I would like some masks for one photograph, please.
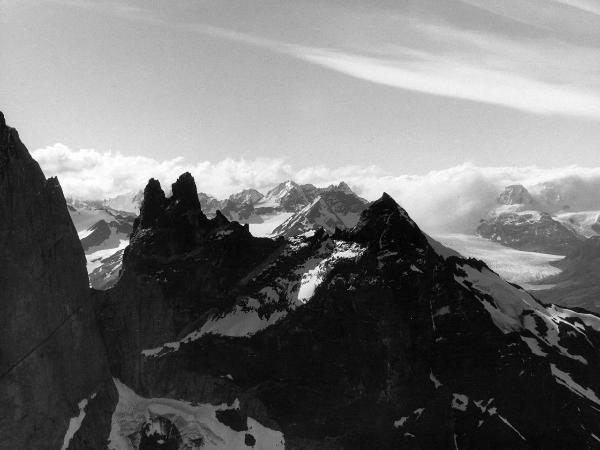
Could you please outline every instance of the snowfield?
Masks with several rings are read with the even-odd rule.
[[[252,448],[257,450],[264,449],[283,449],[285,444],[283,434],[279,431],[269,429],[250,417],[247,418],[247,430],[237,432],[218,420],[216,412],[226,410],[239,409],[238,399],[231,405],[193,404],[189,402],[167,398],[145,398],[138,395],[131,389],[118,380],[114,379],[119,395],[119,400],[112,417],[108,448],[112,450],[137,450],[141,438],[140,431],[145,423],[157,417],[165,418],[177,427],[182,440],[182,448],[195,448],[199,445],[204,449],[241,449]],[[255,443],[252,447],[245,444],[246,435],[250,435],[255,439]]]
[[[561,270],[549,264],[561,260],[564,256],[516,250],[474,235],[458,234],[439,234],[432,236],[444,245],[455,250],[465,257],[472,257],[483,261],[493,270],[503,277],[507,281],[518,284],[529,290],[546,289],[552,286],[530,284],[550,276],[559,274]]]
[[[263,216],[263,223],[249,223],[249,229],[252,235],[258,237],[266,237],[270,236],[274,229],[291,217],[295,213],[289,212],[282,212]]]

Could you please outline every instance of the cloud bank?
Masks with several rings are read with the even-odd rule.
[[[221,198],[246,188],[255,188],[264,192],[280,182],[291,179],[299,183],[313,183],[319,187],[345,180],[356,192],[369,200],[375,200],[385,191],[394,197],[411,215],[423,229],[429,232],[469,232],[474,230],[479,220],[494,204],[496,198],[504,187],[511,184],[523,184],[535,194],[548,193],[560,196],[560,206],[568,205],[573,210],[600,210],[600,168],[585,168],[574,166],[553,169],[502,167],[478,167],[468,163],[442,170],[417,175],[393,174],[378,166],[353,166],[327,167],[319,165],[301,168],[294,167],[282,159],[225,159],[215,162],[188,163],[182,157],[160,161],[142,156],[128,156],[115,152],[101,152],[91,149],[73,150],[60,143],[32,152],[47,176],[58,176],[66,196],[82,199],[97,200],[139,192],[151,177],[158,178],[166,191],[181,173],[188,171],[194,176],[199,190]]]

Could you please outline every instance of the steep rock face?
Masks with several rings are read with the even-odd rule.
[[[593,447],[600,432],[598,417],[600,384],[595,375],[600,368],[600,317],[541,304],[523,290],[503,281],[480,261],[463,259],[430,240],[391,198],[385,195],[363,212],[355,228],[329,235],[321,230],[306,233],[258,255],[248,244],[260,242],[245,238],[231,242],[256,258],[240,281],[221,284],[222,300],[184,327],[183,315],[179,333],[171,333],[166,341],[140,342],[135,350],[141,354],[135,388],[141,394],[165,402],[167,398],[232,406],[215,417],[235,430],[246,430],[259,445],[269,441],[256,431],[256,424],[282,432],[287,448],[490,448],[542,448]],[[206,438],[206,418],[192,419],[181,404],[167,419],[185,425],[178,428],[183,442]],[[146,271],[145,288],[163,289],[180,275],[156,264],[153,273]],[[126,289],[127,272],[154,265],[141,248],[126,257],[123,277],[116,289]],[[135,429],[145,425],[124,412],[115,419],[124,427]],[[196,251],[207,256],[211,233],[196,242]],[[207,268],[195,273],[186,271],[186,284],[195,284]],[[115,365],[123,364],[115,346],[111,346]],[[231,232],[215,245],[228,248]],[[115,325],[112,318],[105,316],[104,330]]]
[[[527,190],[522,185],[513,185],[507,187],[497,200],[499,206],[490,212],[481,222],[477,228],[477,235],[489,239],[507,246],[521,250],[564,255],[571,249],[577,246],[584,238],[578,234],[569,226],[556,219],[548,213],[540,210],[537,204]]]
[[[80,413],[79,403],[86,400],[91,415],[100,414],[95,423],[84,421],[73,436],[70,448],[102,448],[110,425],[109,413],[114,407],[116,393],[107,369],[105,351],[97,331],[90,299],[84,253],[70,218],[60,185],[54,177],[46,180],[37,162],[32,159],[15,130],[6,126],[2,115],[0,124],[0,294],[0,402],[3,411],[0,415],[0,448],[13,449],[19,448],[52,449],[61,448],[72,418]]]

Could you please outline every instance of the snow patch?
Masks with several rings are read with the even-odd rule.
[[[533,354],[544,357],[548,355],[544,352],[540,347],[539,342],[537,339],[529,337],[521,336],[521,338],[528,346]]]
[[[80,428],[86,414],[85,409],[87,405],[89,400],[96,398],[96,393],[93,393],[90,397],[82,400],[78,403],[79,413],[78,415],[70,419],[69,425],[63,440],[63,444],[60,450],[66,450],[69,446],[72,439],[76,433]]]
[[[322,260],[317,266],[303,274],[301,280],[297,298],[300,302],[305,303],[312,298],[316,289],[323,281],[333,268],[338,261],[344,259],[358,259],[363,253],[365,249],[355,243],[351,243],[343,241],[334,241],[335,246],[330,256]]]
[[[442,384],[433,373],[434,372],[430,371],[429,379],[431,380],[434,385],[435,389],[437,389],[442,386]]]
[[[581,397],[586,398],[595,404],[600,405],[600,399],[592,389],[584,387],[575,382],[569,373],[563,371],[557,368],[556,365],[551,363],[550,365],[552,374],[557,382]]]
[[[463,394],[453,393],[453,399],[452,397],[451,407],[454,409],[464,412],[466,411],[468,406],[469,400],[468,396],[467,396]]]

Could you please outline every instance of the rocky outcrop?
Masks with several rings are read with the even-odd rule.
[[[0,401],[3,410],[0,416],[0,449],[39,449],[76,448],[102,448],[106,442],[110,425],[110,415],[116,402],[116,393],[109,373],[104,349],[97,330],[90,298],[84,253],[69,215],[61,188],[56,178],[46,178],[21,141],[16,130],[6,126],[1,115],[0,126]],[[70,420],[83,412],[88,417],[74,430]],[[64,446],[69,428],[73,433]]]

